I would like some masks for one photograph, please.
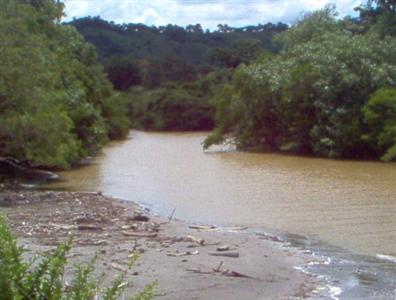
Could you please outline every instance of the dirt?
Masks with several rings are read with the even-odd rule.
[[[131,295],[152,281],[158,281],[156,289],[156,299],[286,299],[320,298],[316,291],[321,282],[317,279],[294,268],[311,261],[312,257],[287,247],[282,242],[271,236],[260,236],[250,233],[244,228],[218,228],[214,226],[195,226],[177,220],[154,216],[147,210],[132,202],[109,198],[99,193],[5,190],[0,192],[0,212],[6,215],[10,228],[18,236],[18,243],[26,249],[26,258],[32,257],[36,253],[50,251],[73,235],[75,244],[69,255],[70,263],[65,280],[67,281],[73,269],[73,264],[80,262],[88,262],[99,252],[94,276],[104,276],[104,283],[109,282],[125,271],[127,281],[132,281],[133,285],[126,290],[126,296]],[[131,254],[136,251],[141,254],[132,269],[128,269]]]

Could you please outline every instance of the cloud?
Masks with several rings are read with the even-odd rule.
[[[148,1],[140,0],[64,0],[65,3],[66,21],[70,20],[75,17],[94,16],[100,16],[107,20],[111,20],[117,23],[144,23],[148,25],[159,25],[176,24],[184,26],[190,24],[200,23],[205,28],[214,29],[219,23],[237,27],[249,25],[254,25],[259,23],[278,22],[293,23],[304,13],[321,8],[330,3],[335,4],[340,15],[344,16],[349,14],[353,14],[353,8],[361,4],[363,0],[245,0],[152,0]]]

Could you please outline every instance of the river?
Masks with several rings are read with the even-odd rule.
[[[128,140],[113,143],[104,149],[103,153],[95,158],[92,165],[63,173],[66,180],[51,186],[74,190],[101,191],[108,195],[137,201],[150,206],[162,214],[169,214],[175,208],[177,217],[191,221],[224,225],[245,225],[301,234],[319,238],[336,245],[351,249],[358,252],[396,256],[396,164],[388,164],[376,162],[343,161],[276,154],[252,153],[233,151],[203,151],[201,143],[208,133],[149,133],[132,131]]]
[[[223,225],[246,225],[253,229],[283,235],[292,245],[319,255],[331,263],[331,268],[326,264],[311,266],[309,271],[324,276],[339,285],[345,300],[371,296],[375,299],[388,299],[394,296],[396,283],[396,164],[389,163],[335,160],[267,153],[239,152],[226,147],[220,147],[204,152],[201,144],[208,133],[152,133],[132,131],[127,140],[112,143],[87,166],[61,173],[64,180],[43,188],[88,191],[101,191],[106,195],[139,202],[164,215],[169,215],[175,209],[175,217],[193,222]]]

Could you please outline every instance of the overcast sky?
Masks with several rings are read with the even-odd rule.
[[[362,0],[64,0],[66,7],[66,21],[73,19],[74,17],[93,16],[100,16],[105,19],[114,21],[117,23],[142,23],[150,25],[159,25],[176,24],[184,26],[188,24],[193,24],[200,23],[204,28],[215,29],[218,24],[227,24],[231,26],[238,27],[249,25],[255,25],[259,23],[276,22],[283,22],[291,24],[303,13],[321,8],[329,3],[335,4],[340,15],[341,16],[353,14],[353,8],[362,3]]]

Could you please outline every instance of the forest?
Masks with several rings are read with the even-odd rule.
[[[157,27],[140,24],[115,24],[96,17],[76,19],[69,23],[62,23],[63,3],[52,0],[0,0],[0,34],[2,38],[0,45],[0,157],[10,157],[28,162],[32,165],[53,168],[68,168],[83,157],[97,153],[108,140],[125,138],[130,128],[153,130],[214,130],[204,143],[204,147],[233,140],[241,150],[278,151],[335,158],[396,160],[396,4],[394,0],[369,1],[356,8],[359,17],[339,17],[331,6],[306,15],[290,27],[282,23],[235,28],[220,24],[215,31],[203,30],[199,24],[184,27],[171,25]]]
[[[150,130],[209,130],[213,128],[215,107],[213,100],[215,94],[222,84],[230,81],[233,70],[241,64],[246,64],[266,53],[277,53],[279,46],[272,42],[274,36],[288,29],[288,25],[281,23],[276,24],[270,23],[240,28],[234,28],[220,23],[216,31],[203,30],[200,24],[185,26],[171,25],[155,27],[142,24],[116,24],[97,17],[88,17],[73,20],[69,24],[75,27],[86,40],[96,46],[100,63],[104,66],[105,70],[115,89],[129,95],[129,115],[134,127]]]

